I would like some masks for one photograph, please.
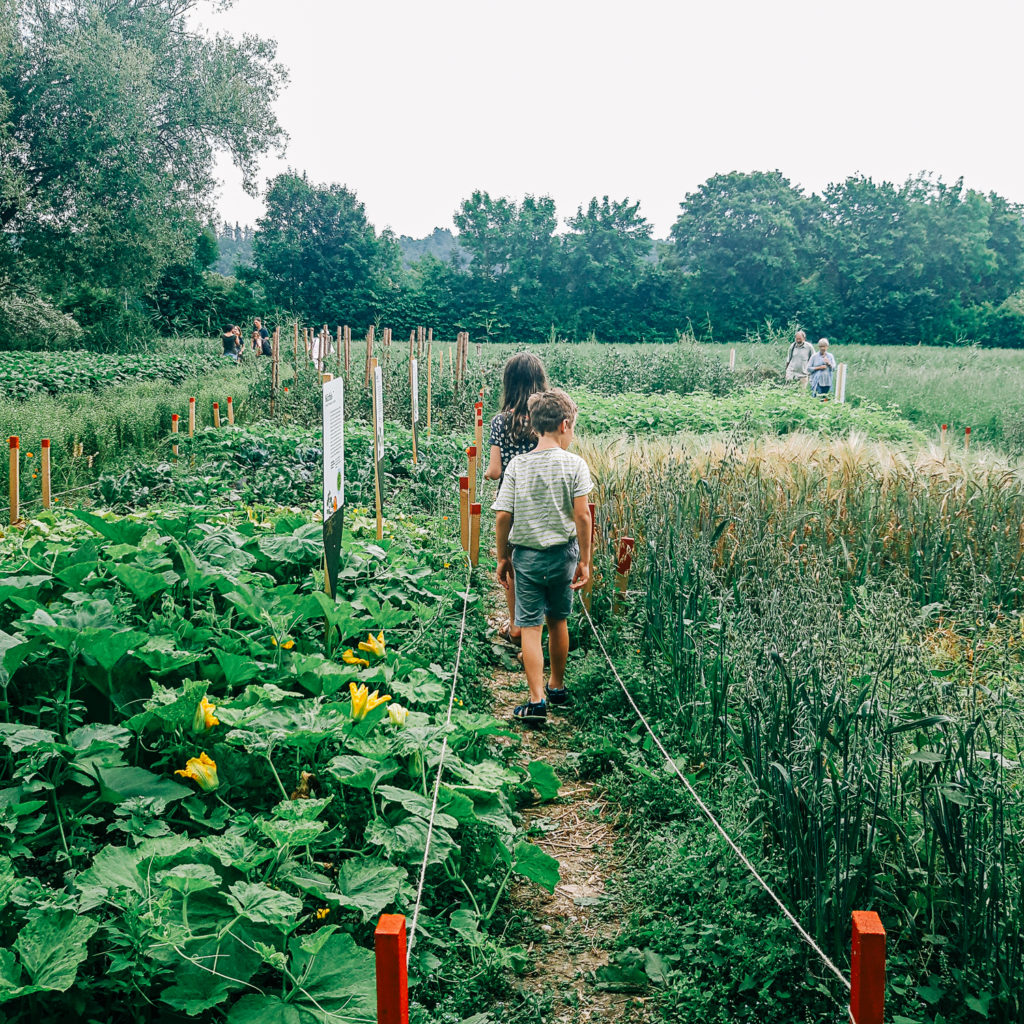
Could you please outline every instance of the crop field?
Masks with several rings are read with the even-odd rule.
[[[371,407],[360,349],[346,380],[344,527],[336,595],[324,593],[322,388],[306,359],[286,360],[273,393],[269,359],[227,366],[210,343],[182,342],[138,358],[21,352],[0,376],[0,427],[20,440],[20,519],[0,536],[0,1019],[23,1024],[51,1016],[107,1024],[197,1021],[236,1024],[363,1024],[377,1020],[372,932],[382,912],[416,918],[408,966],[413,1024],[847,1021],[848,992],[778,910],[698,809],[675,773],[681,772],[825,955],[849,975],[851,911],[876,910],[888,933],[886,1019],[898,1024],[1024,1022],[1024,475],[1016,436],[1023,358],[994,351],[850,348],[848,403],[822,403],[778,382],[780,344],[742,344],[730,372],[728,347],[687,342],[653,346],[539,345],[550,379],[579,401],[578,450],[595,477],[596,539],[592,626],[574,611],[568,681],[576,704],[538,733],[520,731],[507,712],[526,689],[518,663],[494,633],[503,602],[494,579],[492,484],[482,485],[481,564],[472,570],[460,544],[458,483],[473,436],[473,402],[482,390],[485,425],[498,408],[505,346],[470,347],[468,376],[457,389],[447,344],[434,343],[428,436],[424,366],[414,463],[408,361],[402,345],[374,350],[383,370],[382,537],[377,539]],[[56,504],[43,510],[39,462],[40,441],[51,439]],[[196,396],[197,432],[171,435],[171,414],[184,416]],[[616,577],[621,537],[636,542],[629,580]],[[628,691],[671,756],[671,771],[636,716]],[[212,404],[231,396],[235,423],[213,426]]]

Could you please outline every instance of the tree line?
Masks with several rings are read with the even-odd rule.
[[[317,184],[296,171],[279,175],[268,185],[266,211],[252,231],[219,223],[212,214],[215,148],[229,151],[254,192],[260,157],[284,143],[271,106],[286,78],[271,40],[202,36],[188,20],[199,0],[0,0],[0,348],[63,342],[115,349],[156,334],[214,333],[253,314],[355,326],[378,322],[403,330],[425,323],[446,335],[467,329],[475,339],[664,341],[688,330],[702,338],[741,339],[766,325],[795,323],[845,342],[1024,344],[1024,209],[1014,202],[924,173],[897,185],[857,175],[810,195],[777,171],[717,173],[684,197],[668,239],[657,241],[636,200],[593,197],[561,223],[550,196],[498,197],[477,190],[453,212],[457,236],[440,229],[426,240],[401,239],[371,224],[356,193],[340,184]]]

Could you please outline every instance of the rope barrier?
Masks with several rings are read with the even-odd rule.
[[[645,717],[623,681],[610,657],[600,634],[584,604],[580,601],[580,606],[607,663],[626,698],[650,737],[702,812],[767,894],[775,903],[806,943],[818,956],[822,962],[841,983],[848,992],[851,988],[851,983],[794,916],[719,822],[671,757]],[[852,1014],[852,1010],[848,1010],[852,1022],[856,1024]]]
[[[450,726],[455,698],[455,693],[465,636],[472,572],[472,566],[468,552],[463,552],[466,559],[467,573],[463,598],[463,605],[460,630],[445,723],[445,733],[438,762],[435,782],[422,862],[406,952],[406,964],[410,961],[412,949],[416,941],[418,916],[420,912],[433,830],[436,817],[444,761],[448,748],[448,730]]]
[[[95,487],[98,481],[93,482],[68,489],[64,491],[55,493],[51,497],[51,501],[76,493]],[[38,504],[42,504],[43,500],[41,497],[32,499],[20,503],[21,508],[24,509]],[[9,505],[6,509],[0,510],[0,515],[4,515],[9,514],[10,508]]]

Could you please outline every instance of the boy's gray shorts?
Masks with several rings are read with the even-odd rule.
[[[574,538],[565,544],[545,549],[514,547],[512,557],[515,579],[515,624],[521,628],[542,625],[546,617],[552,620],[567,620],[570,614],[572,602],[571,583],[575,574],[579,557],[578,541]]]

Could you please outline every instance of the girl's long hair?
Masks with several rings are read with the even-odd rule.
[[[549,386],[544,365],[537,355],[527,352],[520,352],[508,359],[504,367],[502,409],[506,429],[512,439],[519,442],[536,437],[530,426],[528,403],[530,396],[536,392],[547,390]]]

